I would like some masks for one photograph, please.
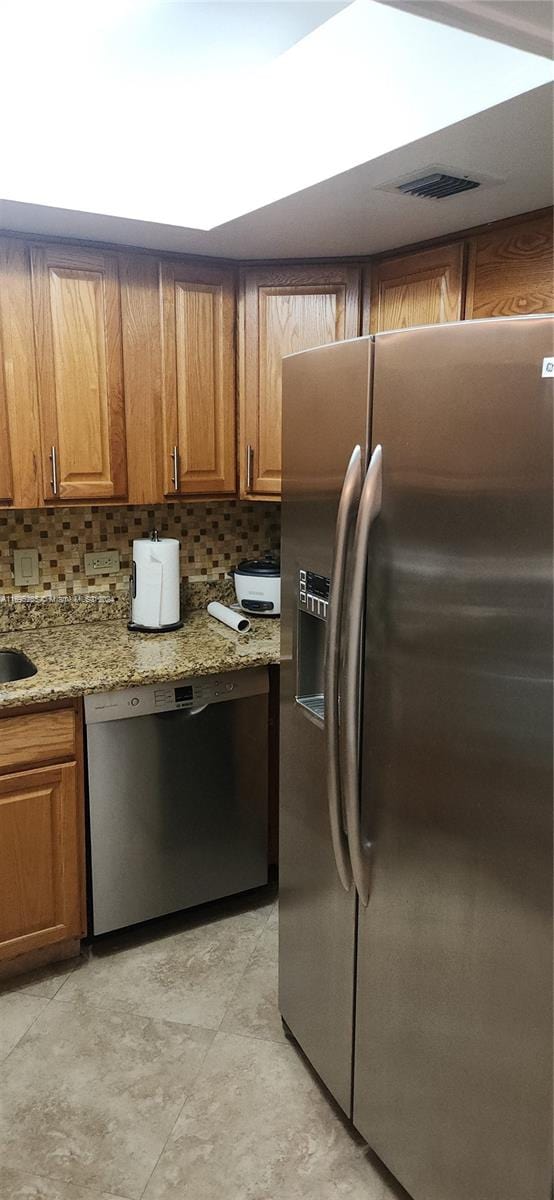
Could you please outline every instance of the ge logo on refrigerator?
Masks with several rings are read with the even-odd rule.
[[[554,356],[543,358],[542,369],[542,378],[554,378]]]

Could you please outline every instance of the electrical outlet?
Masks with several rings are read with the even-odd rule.
[[[37,549],[31,548],[29,549],[15,549],[13,553],[13,567],[14,581],[16,586],[29,586],[38,585],[39,581],[39,557]]]
[[[118,573],[120,570],[120,555],[118,550],[107,550],[106,551],[85,553],[84,558],[84,567],[86,576],[95,576],[101,574],[105,574],[109,575]]]

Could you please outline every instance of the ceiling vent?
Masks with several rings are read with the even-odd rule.
[[[409,176],[404,176],[394,181],[379,185],[376,190],[398,193],[403,195],[429,199],[443,199],[479,188],[501,183],[502,180],[480,174],[471,176],[463,172],[441,165],[434,164],[415,173],[411,172]]]
[[[397,190],[403,194],[413,195],[424,198],[443,199],[453,195],[480,187],[480,181],[465,177],[435,172],[408,181],[398,185]]]

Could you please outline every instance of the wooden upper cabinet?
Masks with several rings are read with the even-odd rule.
[[[0,240],[0,505],[12,504],[20,508],[35,508],[41,503],[39,424],[37,403],[35,349],[33,331],[32,306],[29,248],[24,239],[5,237]]]
[[[12,455],[8,415],[7,393],[5,383],[5,375],[4,356],[2,344],[2,332],[0,326],[0,505],[8,505],[12,503],[14,493],[13,482]]]
[[[137,252],[119,254],[119,270],[121,289],[124,383],[128,486],[128,503],[142,505],[160,502],[163,494],[161,478],[162,431],[161,402],[162,370],[161,353],[161,324],[159,286],[159,265],[156,257]]]
[[[61,243],[56,245],[36,245],[31,248],[33,295],[42,450],[44,497],[48,502],[55,498],[67,501],[98,499],[125,498],[127,483],[121,336],[120,296],[116,254]]]
[[[159,265],[162,297],[162,323],[163,489],[167,496],[178,495],[233,493],[236,489],[235,397],[234,338],[235,305],[234,274],[232,269],[218,266],[186,264],[165,260]]]
[[[239,325],[239,358],[241,495],[260,499],[278,497],[281,487],[281,364],[284,355],[359,335],[360,273],[356,266],[330,265],[245,268],[241,278],[241,309]]]
[[[495,228],[472,239],[470,247],[465,318],[486,318],[552,312],[554,307],[553,240],[552,211],[537,218],[526,219],[518,223]]]
[[[459,243],[380,260],[371,266],[366,284],[365,294],[364,333],[374,333],[420,325],[450,322],[461,319],[462,311],[464,243]]]

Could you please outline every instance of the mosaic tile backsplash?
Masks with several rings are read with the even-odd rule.
[[[46,598],[127,593],[134,538],[140,538],[156,528],[161,536],[179,538],[181,545],[181,574],[183,582],[223,580],[228,570],[244,557],[256,557],[270,550],[278,552],[280,537],[280,506],[274,503],[252,503],[226,500],[191,504],[184,502],[146,508],[129,506],[0,511],[0,597],[22,598],[26,595]],[[38,548],[39,554],[40,582],[38,586],[16,588],[12,568],[14,549]],[[84,570],[84,553],[107,549],[120,552],[119,574],[87,577]]]

